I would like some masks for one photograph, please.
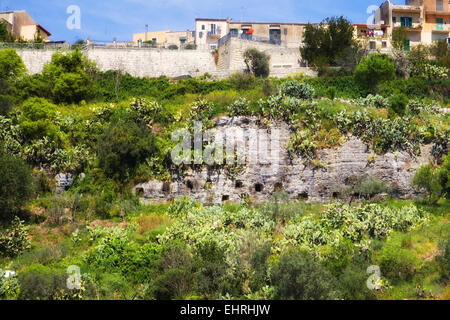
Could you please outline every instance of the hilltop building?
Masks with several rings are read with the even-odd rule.
[[[133,42],[137,45],[141,45],[148,41],[150,41],[154,44],[159,46],[168,47],[172,45],[182,48],[189,44],[195,44],[195,32],[189,30],[183,31],[174,32],[170,30],[164,30],[162,31],[156,31],[140,33],[133,34]]]
[[[46,42],[51,35],[52,34],[39,24],[36,23],[26,11],[22,10],[23,11],[18,11],[0,12],[0,20],[6,23],[8,31],[12,34],[14,38],[18,40],[21,39],[25,41],[33,42],[39,38]]]
[[[291,23],[269,22],[245,22],[233,21],[230,19],[213,19],[197,18],[195,24],[195,40],[198,47],[206,47],[212,49],[216,48],[220,39],[228,35],[231,37],[238,37],[245,40],[255,40],[268,43],[282,45],[286,47],[298,47],[302,42],[305,23]]]
[[[387,25],[388,34],[391,35],[394,30],[401,27],[406,27],[409,35],[406,45],[407,50],[412,46],[420,44],[430,44],[434,41],[448,39],[450,30],[450,8],[448,0],[405,0],[405,5],[397,5],[388,0],[380,6],[375,15],[375,25]]]

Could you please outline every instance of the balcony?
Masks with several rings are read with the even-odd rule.
[[[450,25],[438,24],[434,24],[432,28],[432,32],[435,33],[444,33],[444,34],[449,32],[450,30]]]
[[[403,13],[414,13],[421,14],[422,10],[422,8],[421,6],[417,6],[399,5],[392,5],[392,12]]]
[[[413,32],[421,32],[423,28],[423,24],[421,23],[416,23],[418,22],[413,23],[410,25],[402,25],[401,22],[397,22],[393,24],[394,29],[399,29],[397,28],[405,27],[408,31]]]

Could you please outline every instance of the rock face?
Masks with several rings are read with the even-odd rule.
[[[57,186],[55,192],[58,194],[60,194],[68,189],[73,183],[73,178],[72,174],[67,174],[61,173],[57,175],[56,176],[55,178]]]
[[[197,170],[189,169],[182,175],[173,175],[170,182],[152,181],[135,186],[134,190],[144,201],[152,200],[163,201],[186,196],[196,199],[203,203],[216,204],[226,201],[239,202],[242,197],[249,196],[254,202],[262,202],[271,200],[273,193],[277,191],[285,192],[293,199],[300,199],[315,202],[329,201],[331,197],[339,197],[336,186],[344,185],[349,177],[367,175],[376,177],[385,181],[395,189],[398,197],[403,198],[413,198],[419,195],[410,183],[416,171],[422,165],[430,162],[432,145],[424,145],[421,149],[421,156],[416,158],[403,151],[392,152],[375,156],[370,147],[359,139],[353,136],[348,136],[343,144],[335,149],[326,149],[319,152],[318,159],[322,165],[318,169],[306,164],[302,157],[289,158],[287,148],[291,133],[286,123],[280,122],[272,125],[270,129],[260,124],[256,118],[240,117],[236,118],[222,117],[216,120],[215,130],[222,133],[244,129],[244,135],[237,143],[244,143],[251,152],[251,140],[256,133],[279,130],[279,135],[271,140],[271,146],[281,146],[270,150],[262,150],[258,148],[258,156],[267,160],[232,169],[223,166],[215,167],[202,166]],[[263,139],[260,133],[259,147]],[[280,163],[277,167],[272,166],[276,162]]]

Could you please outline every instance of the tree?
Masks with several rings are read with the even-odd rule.
[[[139,164],[143,163],[146,159],[151,157],[156,150],[154,138],[146,126],[139,126],[133,122],[127,121],[122,121],[115,124],[111,124],[105,131],[98,141],[98,157],[100,167],[104,170],[105,174],[118,180],[125,181],[131,176]]]
[[[0,148],[0,218],[10,220],[12,219],[14,214],[19,212],[26,201],[30,199],[33,193],[33,182],[30,168],[26,164],[21,158],[8,154],[4,154]]]
[[[45,98],[30,98],[24,102],[22,109],[22,114],[19,119],[20,127],[24,135],[29,139],[38,139],[46,136],[54,138],[56,134],[57,129],[54,123],[56,115],[56,106],[50,103]]]
[[[382,54],[374,54],[367,58],[363,58],[361,62],[357,67],[354,73],[354,75],[356,82],[366,89],[374,89],[380,82],[385,81],[391,80],[395,78],[395,68],[393,63],[390,58],[386,55]]]
[[[409,33],[407,29],[407,28],[402,26],[402,27],[394,29],[391,36],[391,41],[392,47],[396,50],[406,50],[407,48],[407,42],[409,38]]]
[[[275,267],[272,274],[272,282],[275,287],[275,299],[288,300],[326,300],[337,299],[338,295],[335,289],[337,286],[336,281],[322,266],[317,263],[306,253],[299,250],[292,250],[281,257],[279,262]]]
[[[10,42],[14,42],[14,38],[9,32],[7,28],[7,24],[3,21],[0,21],[0,42],[6,42],[6,43]]]
[[[440,168],[435,168],[430,164],[421,167],[416,173],[413,179],[413,183],[417,188],[425,190],[428,195],[428,199],[429,203],[435,204],[443,197],[449,198],[450,194],[450,153],[443,157],[443,161]]]
[[[267,78],[270,73],[269,61],[270,63],[270,56],[256,49],[252,48],[246,50],[244,54],[244,60],[247,66],[248,72],[253,73],[256,77],[260,77]]]
[[[50,63],[46,64],[43,69],[43,77],[49,92],[51,92],[52,97],[55,102],[78,103],[82,100],[90,98],[93,91],[94,76],[97,70],[94,63],[87,59],[78,48],[72,52],[58,52],[53,55]]]
[[[353,26],[348,20],[341,16],[342,17],[333,17],[325,19],[319,26],[309,24],[306,26],[303,40],[304,46],[300,48],[301,53],[303,58],[308,61],[311,65],[317,66],[321,64],[337,65],[337,57],[342,56],[342,53],[347,49],[355,45],[353,38]]]
[[[0,86],[3,82],[3,86],[15,84],[17,80],[19,80],[26,72],[26,68],[22,60],[15,50],[11,49],[4,49],[0,51]]]

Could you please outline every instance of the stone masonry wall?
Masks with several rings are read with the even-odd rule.
[[[346,179],[354,175],[360,176],[364,174],[377,177],[385,181],[396,190],[400,198],[415,198],[418,194],[410,183],[416,170],[431,160],[431,145],[426,145],[422,147],[421,157],[416,158],[403,151],[392,152],[377,156],[374,161],[371,156],[373,152],[370,147],[354,136],[347,136],[345,142],[339,148],[322,150],[319,155],[319,161],[324,164],[324,168],[314,168],[304,164],[302,157],[297,157],[292,160],[288,157],[287,146],[290,136],[290,131],[286,123],[280,122],[271,127],[280,129],[279,143],[281,147],[279,156],[280,160],[278,169],[274,172],[270,166],[266,164],[247,165],[239,172],[230,173],[228,169],[222,168],[216,169],[205,167],[195,170],[190,169],[181,176],[173,176],[170,182],[151,181],[137,185],[134,190],[145,201],[153,200],[162,201],[188,196],[208,204],[216,204],[226,201],[239,202],[242,196],[247,195],[256,202],[261,202],[270,200],[275,190],[281,190],[287,193],[291,199],[306,199],[311,202],[320,202],[327,201],[334,196],[340,196],[335,194],[337,185],[345,184]],[[216,130],[224,132],[238,128],[243,128],[245,133],[242,143],[249,144],[251,129],[266,130],[258,122],[256,118],[239,117],[239,118],[222,117],[216,120]],[[273,155],[270,150],[266,154],[266,158],[273,163]]]
[[[170,77],[190,76],[194,77],[208,73],[219,78],[228,77],[233,71],[242,71],[246,68],[243,58],[244,51],[249,47],[256,47],[260,50],[265,51],[272,56],[271,71],[273,76],[283,76],[294,73],[302,72],[312,74],[308,68],[301,68],[299,64],[300,54],[298,49],[290,49],[272,45],[236,39],[232,39],[219,49],[219,57],[217,66],[213,51],[207,50],[181,50],[149,49],[97,48],[85,50],[84,54],[90,59],[95,62],[101,71],[116,70],[121,70],[137,77],[158,77],[162,75]],[[23,60],[30,74],[40,73],[46,63],[50,62],[55,50],[37,50],[21,49],[17,51]]]

